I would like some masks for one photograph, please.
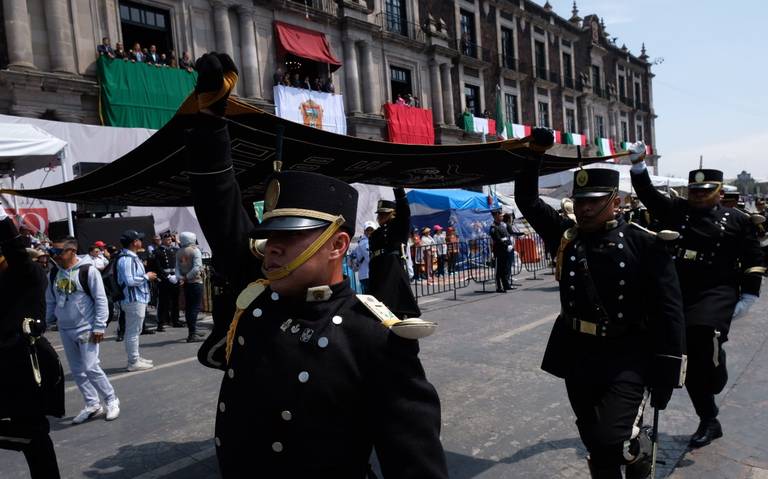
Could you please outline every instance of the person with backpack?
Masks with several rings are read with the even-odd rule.
[[[88,255],[80,259],[77,255],[78,242],[74,237],[65,237],[54,242],[49,252],[55,265],[49,276],[49,284],[46,290],[46,322],[50,324],[56,321],[64,350],[77,386],[85,400],[85,407],[72,420],[72,424],[80,424],[89,419],[104,413],[101,400],[106,404],[106,420],[110,421],[116,419],[120,412],[120,403],[110,382],[100,366],[99,353],[99,345],[104,336],[108,312],[108,305],[101,274]]]

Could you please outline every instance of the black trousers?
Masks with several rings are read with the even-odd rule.
[[[726,365],[726,354],[722,347],[725,339],[716,332],[715,328],[704,326],[689,326],[686,331],[686,338],[688,357],[688,365],[685,385],[697,414],[702,420],[716,418],[719,411],[715,401],[715,395],[720,393],[724,388],[727,382],[728,376]]]
[[[54,447],[49,435],[49,424],[45,415],[18,417],[0,421],[0,448],[14,450],[23,452],[29,466],[31,479],[59,479],[60,475]]]
[[[495,268],[495,278],[497,290],[510,289],[510,286],[508,278],[509,268],[509,257],[508,253],[505,249],[504,251],[495,252],[496,263]]]
[[[157,317],[158,327],[167,324],[175,324],[179,323],[179,287],[167,281],[160,281],[159,286],[158,296]]]
[[[646,390],[644,385],[632,382],[615,382],[604,384],[588,384],[566,379],[566,387],[570,403],[576,416],[576,423],[580,437],[590,454],[592,466],[600,472],[599,476],[606,479],[621,478],[621,466],[628,462],[624,455],[626,443],[636,436],[641,425],[643,411],[646,401]]]

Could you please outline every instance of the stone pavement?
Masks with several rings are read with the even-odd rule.
[[[541,371],[539,366],[551,325],[559,309],[557,287],[550,274],[538,281],[528,280],[524,272],[521,289],[507,294],[483,294],[481,285],[471,284],[453,299],[453,293],[420,298],[425,318],[439,322],[438,333],[421,341],[421,355],[427,375],[440,393],[443,424],[442,436],[452,479],[550,478],[588,478],[584,455],[562,381]],[[69,422],[82,406],[82,399],[68,375],[67,380],[67,418],[50,420],[63,477],[207,479],[218,477],[212,437],[215,405],[222,372],[201,367],[195,358],[198,345],[184,343],[186,329],[172,329],[166,333],[142,337],[142,355],[155,360],[154,370],[126,373],[124,345],[108,340],[102,345],[102,363],[121,399],[122,416],[112,423],[97,419],[75,427]],[[726,347],[731,377],[727,390],[718,398],[722,405],[722,421],[726,436],[700,451],[686,453],[687,440],[698,424],[685,391],[677,391],[662,418],[659,477],[707,479],[712,478],[762,478],[768,468],[766,417],[768,394],[768,299],[759,300],[749,316],[735,323]],[[23,456],[19,453],[0,450],[0,478],[28,478]],[[48,337],[58,345],[58,333]],[[109,335],[114,337],[114,326],[110,326]]]

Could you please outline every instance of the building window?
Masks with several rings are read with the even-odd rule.
[[[624,143],[625,142],[629,141],[628,126],[628,125],[627,121],[621,121],[621,139]]]
[[[503,28],[501,29],[502,37],[502,63],[505,68],[516,70],[516,65],[514,49],[514,33],[511,29]]]
[[[644,141],[643,128],[643,127],[642,123],[638,123],[636,126],[637,136],[635,140],[636,141]]]
[[[545,44],[540,41],[535,41],[535,52],[536,72],[536,76],[541,79],[547,80],[547,72],[546,55]]]
[[[566,108],[565,113],[565,124],[566,132],[571,133],[576,133],[576,119],[575,110],[570,108]]]
[[[387,31],[407,36],[408,32],[407,23],[407,13],[405,0],[385,0],[385,22]]]
[[[572,66],[572,58],[571,54],[567,53],[563,53],[562,56],[563,67],[564,85],[567,88],[574,88],[574,82]]]
[[[505,115],[506,121],[514,123],[519,123],[517,101],[517,95],[509,94],[505,94]]]
[[[474,14],[460,9],[461,42],[461,49],[463,54],[472,57],[477,57],[476,33],[475,28]]]
[[[408,94],[412,94],[413,90],[412,85],[411,71],[407,69],[392,66],[390,69],[390,83],[392,95],[392,102],[396,103],[399,95],[405,100]]]
[[[597,137],[600,138],[605,138],[606,136],[605,134],[604,121],[603,117],[599,115],[595,115],[595,132]]]
[[[170,25],[170,16],[169,11],[160,9],[137,3],[125,1],[120,1],[119,6],[121,28],[125,49],[130,51],[137,42],[143,48],[149,49],[150,46],[155,45],[158,53],[170,53],[174,48]]]
[[[592,68],[592,75],[593,89],[594,93],[598,95],[598,96],[602,96],[602,90],[601,71],[599,66],[593,65]]]
[[[634,92],[635,108],[638,109],[642,109],[642,101],[641,96],[640,83],[634,83]]]
[[[618,79],[618,85],[619,91],[620,101],[625,102],[626,96],[626,80],[624,76],[619,76]]]
[[[481,115],[480,94],[480,89],[477,85],[465,84],[464,90],[466,109],[475,116],[478,117],[483,116]]]
[[[538,126],[548,128],[550,127],[549,114],[549,105],[547,102],[543,102],[539,101],[538,104]]]

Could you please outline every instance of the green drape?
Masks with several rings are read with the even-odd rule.
[[[463,127],[466,132],[474,133],[474,118],[472,113],[464,111],[463,116]]]
[[[134,63],[118,59],[111,59],[101,56],[98,61],[98,73],[101,92],[100,103],[100,111],[103,123],[110,126],[160,129],[172,118],[184,100],[194,88],[198,73],[170,67],[156,67],[150,64]]]

